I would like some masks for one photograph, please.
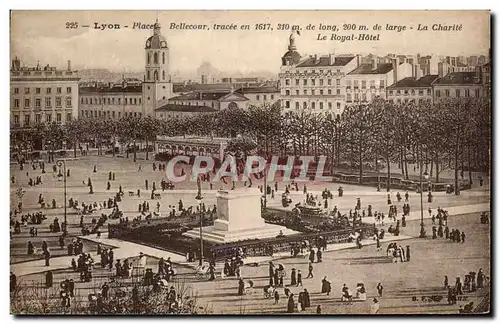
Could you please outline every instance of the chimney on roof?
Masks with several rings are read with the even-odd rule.
[[[329,65],[333,65],[335,62],[335,54],[331,53],[330,55],[329,53]]]
[[[397,63],[397,59],[392,59],[392,63],[393,77],[393,83],[396,83],[398,80],[398,76],[397,69],[398,65]]]
[[[314,54],[314,62],[315,64],[319,62],[319,58],[317,54]]]
[[[67,63],[67,70],[70,71],[71,71],[71,60],[68,60]]]

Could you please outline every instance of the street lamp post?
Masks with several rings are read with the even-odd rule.
[[[57,176],[61,176],[61,166],[63,169],[63,175],[62,173],[64,192],[64,219],[65,229],[64,233],[66,233],[68,224],[67,221],[67,175],[65,161],[61,159],[56,161],[56,165],[59,166],[59,175]]]
[[[376,161],[377,175],[378,182],[377,187],[377,191],[380,191],[380,163],[381,161],[377,159]]]
[[[203,228],[202,230],[203,224],[203,214],[202,207],[203,197],[201,191],[201,183],[200,178],[197,179],[198,191],[197,195],[195,198],[198,202],[199,203],[200,215],[200,230],[199,228],[200,236],[200,254],[199,265],[202,266],[204,257],[203,254]]]

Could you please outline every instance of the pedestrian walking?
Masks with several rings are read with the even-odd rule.
[[[311,278],[313,278],[314,277],[313,272],[313,266],[311,262],[309,263],[308,272],[308,277],[307,275],[306,279]]]

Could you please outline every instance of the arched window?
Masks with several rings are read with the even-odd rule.
[[[162,74],[162,80],[165,80],[165,72],[163,69]]]
[[[147,64],[150,64],[150,53],[147,53]]]
[[[158,72],[156,71],[154,71],[154,80],[157,81],[158,79]]]
[[[158,54],[156,51],[154,54],[154,64],[158,64]]]
[[[149,82],[150,79],[150,72],[148,69],[147,74],[147,78]]]
[[[231,102],[230,104],[229,102],[228,108],[230,109],[234,109],[238,108],[237,104],[235,102]]]
[[[165,54],[163,51],[162,56],[162,63],[165,64]]]

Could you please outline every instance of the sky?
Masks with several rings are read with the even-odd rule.
[[[353,53],[385,55],[389,53],[402,54],[449,55],[454,56],[487,55],[490,47],[490,17],[488,11],[11,11],[11,57],[18,56],[24,66],[49,64],[63,68],[70,59],[73,69],[104,68],[116,72],[143,72],[145,59],[144,48],[146,39],[152,34],[153,30],[134,30],[130,28],[103,31],[80,26],[108,23],[132,26],[134,22],[152,24],[158,19],[170,51],[170,71],[194,72],[204,62],[209,62],[214,68],[227,73],[248,73],[259,71],[279,72],[281,57],[287,50],[290,30],[277,30],[277,24],[300,25],[302,29],[296,39],[298,53],[303,54]],[[345,24],[367,25],[370,31],[337,31],[338,36],[363,33],[380,34],[380,41],[317,41],[318,33],[331,37],[332,31],[318,31],[320,23],[326,25],[335,25],[340,29]],[[445,25],[462,24],[462,31],[416,31],[419,24],[431,26],[439,23]],[[207,24],[211,30],[170,30],[171,23]],[[213,30],[214,24],[249,24],[252,30]],[[385,30],[386,24],[405,26],[414,29],[401,32]],[[255,30],[255,23],[269,23],[274,30]],[[79,28],[66,28],[66,22],[78,22]],[[379,31],[371,30],[376,23],[383,28]],[[314,25],[317,30],[306,30],[308,24]]]

